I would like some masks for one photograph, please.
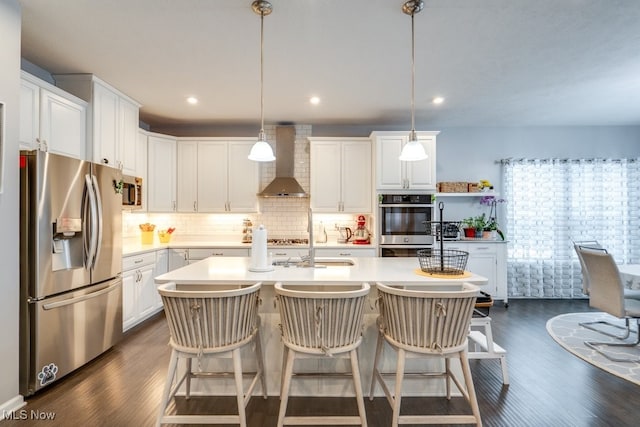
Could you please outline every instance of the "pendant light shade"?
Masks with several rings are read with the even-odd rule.
[[[252,8],[255,13],[260,15],[261,19],[260,52],[260,92],[261,103],[260,107],[261,111],[261,126],[257,142],[253,146],[248,156],[249,160],[261,162],[267,162],[274,161],[275,157],[271,146],[266,140],[266,136],[264,130],[264,110],[263,79],[263,65],[264,23],[264,16],[269,15],[272,11],[272,6],[270,2],[263,0],[257,0],[252,3]]]
[[[411,131],[410,135],[409,140],[404,146],[399,157],[399,160],[404,161],[415,161],[424,160],[428,158],[423,146],[418,140],[415,131]]]
[[[422,144],[418,141],[415,129],[415,42],[414,19],[414,15],[422,10],[425,3],[421,0],[408,0],[403,4],[402,11],[406,14],[411,16],[411,81],[412,85],[411,104],[411,129],[408,142],[404,146],[399,157],[400,161],[417,161],[427,159],[427,155]]]

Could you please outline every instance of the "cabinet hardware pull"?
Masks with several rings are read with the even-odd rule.
[[[197,211],[197,207],[196,203],[198,202],[194,201],[193,204],[193,208],[194,212]]]
[[[143,262],[143,259],[137,259],[139,260],[135,260],[134,263],[137,264]]]

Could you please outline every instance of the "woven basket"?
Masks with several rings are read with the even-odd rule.
[[[448,275],[459,275],[464,273],[469,253],[465,251],[454,250],[450,249],[441,250],[435,249],[422,249],[417,251],[420,267],[423,272],[430,273]]]

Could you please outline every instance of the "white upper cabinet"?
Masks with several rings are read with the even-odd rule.
[[[251,139],[233,138],[213,138],[199,139],[185,138],[178,141],[178,211],[189,212],[257,212],[257,194],[259,187],[259,174],[258,163],[248,160],[248,155],[255,140]]]
[[[177,175],[177,211],[182,212],[197,212],[197,207],[198,195],[197,190],[198,170],[196,166],[198,157],[198,142],[194,141],[179,141],[177,144],[177,165],[176,169]]]
[[[150,212],[173,212],[177,210],[176,187],[176,138],[168,136],[155,134],[148,134],[147,147],[148,156],[147,169],[148,181],[147,190],[147,210]]]
[[[246,140],[240,140],[230,141],[228,147],[228,180],[227,182],[228,192],[227,196],[229,212],[257,212],[257,194],[259,190],[260,179],[258,162],[252,161],[247,158],[255,141],[254,139]]]
[[[54,75],[57,85],[89,102],[90,108],[89,120],[90,124],[90,136],[91,158],[93,162],[102,164],[121,169],[124,174],[135,175],[136,171],[136,143],[138,135],[138,124],[140,104],[92,74],[68,74],[64,75]]]
[[[80,159],[86,159],[86,140],[87,102],[65,92],[58,88],[23,71],[21,75],[20,106],[20,148],[29,150],[38,149]]]
[[[148,185],[147,160],[148,152],[148,132],[142,129],[138,129],[137,136],[135,160],[136,160],[135,171],[134,176],[142,178],[143,182],[142,193],[142,210],[147,210],[148,205],[147,201]]]
[[[310,137],[310,187],[311,207],[317,212],[342,212],[367,213],[372,211],[372,157],[371,140],[367,138],[332,138]]]
[[[372,132],[371,137],[376,143],[376,190],[436,190],[436,137],[439,132],[433,132],[417,132],[418,138],[428,156],[426,160],[411,162],[404,162],[399,160],[402,147],[408,142],[409,132]]]

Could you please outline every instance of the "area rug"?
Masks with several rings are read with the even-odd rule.
[[[618,325],[624,325],[624,321],[604,313],[598,312],[586,312],[584,313],[572,313],[560,315],[550,319],[546,325],[547,330],[551,337],[565,349],[575,355],[589,363],[605,371],[636,384],[640,385],[640,363],[620,362],[611,361],[592,349],[584,345],[585,340],[590,341],[615,342],[615,339],[580,326],[579,323],[592,321],[605,320]],[[623,357],[640,358],[640,346],[635,347],[611,349],[617,356]],[[629,337],[634,340],[636,331]],[[613,332],[611,328],[607,330]]]

